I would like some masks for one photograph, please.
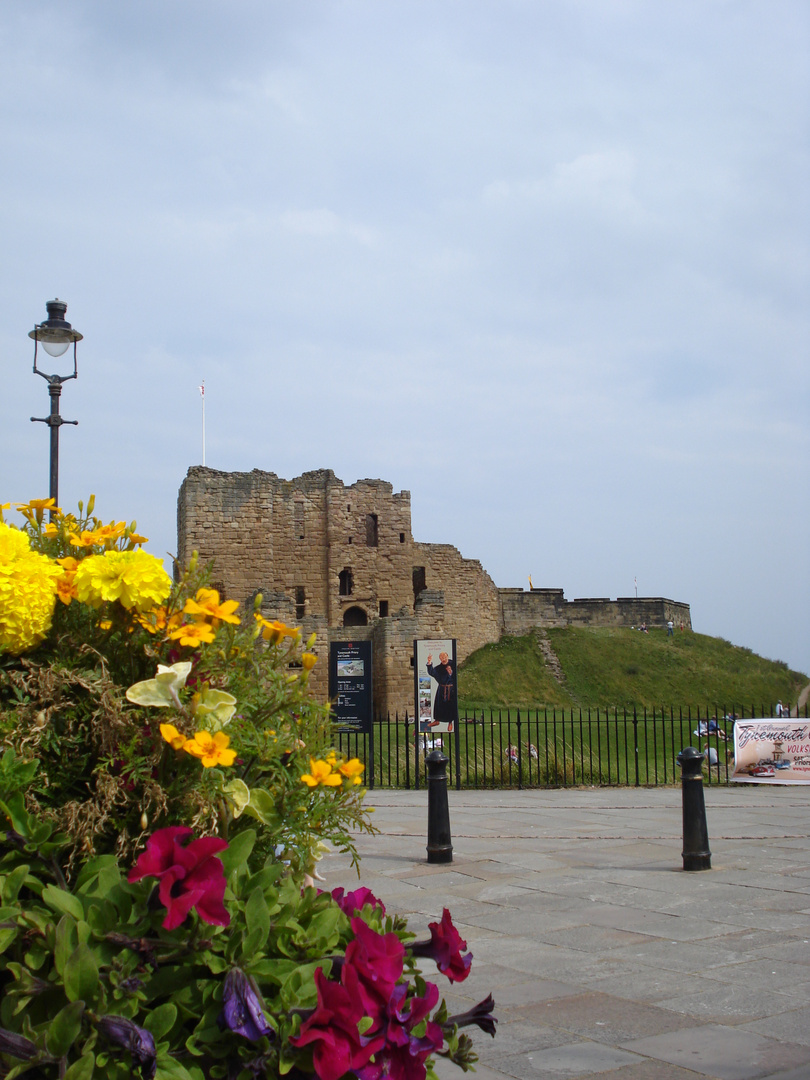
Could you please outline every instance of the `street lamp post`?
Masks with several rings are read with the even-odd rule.
[[[65,320],[67,306],[65,302],[56,299],[46,303],[48,318],[28,333],[35,343],[33,371],[47,380],[50,399],[50,414],[45,418],[31,417],[31,422],[44,422],[50,427],[50,477],[49,498],[54,499],[54,507],[58,505],[59,437],[59,427],[65,423],[77,425],[78,421],[65,421],[58,411],[63,382],[77,378],[76,343],[84,337]],[[37,368],[37,350],[40,343],[47,354],[54,358],[64,354],[72,342],[74,351],[74,369],[71,375],[49,375]],[[50,521],[54,518],[53,508],[50,512]]]

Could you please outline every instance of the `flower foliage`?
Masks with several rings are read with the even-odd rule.
[[[21,794],[7,795],[10,778],[24,766],[7,751],[0,761],[0,805],[11,826],[0,848],[0,901],[4,916],[0,947],[0,1068],[11,1077],[23,1071],[51,1080],[60,1076],[120,1080],[130,1076],[204,1080],[220,1077],[269,1078],[287,1075],[325,1080],[436,1080],[431,1060],[440,1054],[467,1068],[476,1058],[461,1027],[473,1026],[494,1035],[491,997],[456,1017],[448,1017],[437,986],[420,975],[405,921],[388,916],[371,892],[362,890],[362,915],[347,915],[329,893],[305,888],[270,856],[255,867],[256,832],[246,829],[229,844],[195,838],[182,826],[158,830],[127,875],[112,854],[90,858],[70,884],[63,877],[64,839],[24,808]],[[152,895],[157,880],[159,903]]]
[[[191,822],[196,833],[229,837],[251,824],[259,830],[258,848],[265,853],[282,846],[285,860],[298,874],[310,870],[325,839],[353,853],[352,828],[370,828],[362,804],[362,762],[337,754],[327,707],[314,702],[307,688],[316,659],[314,639],[304,642],[299,629],[261,615],[261,596],[247,613],[212,586],[195,556],[187,568],[176,567],[174,584],[158,560],[146,552],[135,522],[103,521],[93,515],[93,499],[77,515],[65,514],[49,500],[33,500],[17,507],[24,521],[20,529],[0,521],[0,736],[3,745],[40,759],[40,782],[28,794],[29,801],[73,836],[75,857],[108,851],[133,854],[144,830]]]
[[[437,986],[421,977],[417,959],[428,956],[451,981],[467,977],[472,959],[445,909],[428,942],[414,942],[404,920],[389,914],[369,890],[321,892],[306,884],[327,840],[357,860],[352,831],[371,828],[363,807],[362,762],[337,751],[328,708],[313,701],[308,686],[316,639],[262,614],[260,596],[247,614],[213,587],[195,558],[171,580],[132,523],[96,519],[92,500],[75,515],[65,514],[46,499],[20,505],[21,529],[0,521],[0,806],[7,827],[0,843],[0,1075],[9,1080],[24,1073],[55,1079],[253,1080],[287,1075],[332,1080],[436,1080],[431,1061],[440,1053],[466,1069],[474,1059],[464,1025],[495,1034],[490,999],[449,1020]]]

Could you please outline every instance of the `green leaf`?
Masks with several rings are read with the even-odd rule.
[[[223,792],[233,805],[233,815],[234,819],[238,819],[250,800],[250,790],[243,780],[236,777],[223,786]]]
[[[177,1019],[177,1009],[174,1004],[167,1002],[152,1011],[144,1021],[144,1025],[153,1035],[156,1043],[170,1031]]]
[[[0,809],[14,830],[22,836],[27,838],[29,834],[29,827],[31,819],[25,808],[23,794],[16,792],[4,802],[0,802]]]
[[[60,1058],[65,1055],[80,1033],[85,1006],[83,1001],[74,1001],[63,1008],[52,1020],[46,1032],[45,1041],[48,1052],[55,1058]]]
[[[250,935],[257,931],[261,934],[261,940],[265,940],[269,932],[270,922],[269,910],[262,890],[257,886],[251,893],[245,907],[245,919],[248,931]]]
[[[96,960],[90,948],[85,944],[80,944],[67,960],[64,971],[64,983],[66,996],[70,1002],[92,1002],[96,996],[99,984],[99,974]]]
[[[261,788],[252,788],[250,797],[250,801],[245,808],[244,812],[256,818],[266,825],[279,827],[282,823],[273,798],[267,791]]]
[[[17,934],[16,928],[0,928],[0,954],[4,953],[7,948],[16,940]]]
[[[77,948],[79,943],[76,921],[69,915],[64,915],[57,925],[55,933],[54,954],[54,964],[59,975],[63,976],[67,961]]]
[[[221,859],[226,877],[230,877],[232,871],[245,864],[256,842],[256,831],[249,829],[237,834],[229,843],[229,847],[218,856]]]
[[[12,902],[16,899],[28,873],[30,868],[28,865],[21,865],[14,870],[4,879],[2,887],[2,896],[4,903]]]
[[[167,1054],[159,1054],[157,1057],[157,1063],[156,1080],[193,1080],[192,1076],[184,1066]]]
[[[68,892],[52,885],[48,885],[43,889],[42,896],[43,901],[53,910],[63,914],[68,914],[77,920],[84,920],[84,910],[80,900]]]
[[[95,1061],[94,1054],[91,1052],[85,1054],[71,1065],[64,1074],[65,1080],[89,1080],[93,1077]]]

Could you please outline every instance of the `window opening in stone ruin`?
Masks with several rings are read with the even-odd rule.
[[[399,536],[400,540],[400,544],[405,542],[405,534],[404,532],[400,532]]]
[[[362,626],[367,625],[368,621],[367,613],[361,608],[355,606],[347,609],[343,617],[343,627]]]
[[[352,595],[353,589],[353,575],[351,569],[345,567],[339,574],[339,595],[344,596],[348,596]]]
[[[389,611],[389,604],[388,600],[379,600],[379,615],[382,619],[388,617]]]
[[[294,531],[296,539],[301,540],[305,539],[304,530],[304,503],[301,501],[295,501],[294,506]]]
[[[348,544],[352,544],[353,540],[353,539],[350,535],[348,538]]]
[[[366,546],[378,546],[378,518],[376,514],[366,514]]]
[[[297,586],[295,590],[296,598],[296,619],[300,620],[305,617],[306,604],[305,599],[305,590],[303,586]]]
[[[413,567],[413,585],[414,601],[417,599],[421,592],[426,589],[426,580],[425,567]]]
[[[224,602],[227,597],[226,596],[224,582],[218,580],[214,581],[211,581],[208,587],[217,591],[220,598],[220,602]]]

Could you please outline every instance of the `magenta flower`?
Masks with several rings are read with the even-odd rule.
[[[430,1013],[437,1003],[439,997],[438,986],[427,982],[425,996],[421,998],[417,996],[407,997],[409,984],[403,982],[394,988],[386,1009],[385,1044],[369,1063],[357,1071],[358,1080],[426,1080],[426,1058],[442,1049],[444,1038],[443,1029],[429,1018]],[[425,1021],[425,1030],[421,1036],[414,1035],[414,1030]]]
[[[359,980],[359,987],[366,1015],[374,1017],[387,1005],[396,984],[402,975],[405,955],[405,949],[396,933],[380,934],[367,925],[360,917],[353,917],[350,922],[355,938],[346,946],[342,975],[348,966],[355,969]]]
[[[141,854],[127,877],[131,883],[147,877],[156,877],[159,882],[158,896],[168,911],[162,925],[164,929],[171,930],[181,925],[193,907],[201,919],[210,924],[228,926],[230,917],[223,904],[226,881],[222,863],[215,855],[228,847],[227,842],[215,837],[207,837],[193,840],[185,846],[180,842],[193,835],[191,829],[184,827],[171,827],[154,831],[147,842],[146,851]]]
[[[339,984],[327,979],[319,967],[314,975],[317,991],[317,1007],[301,1026],[299,1034],[290,1038],[290,1043],[297,1047],[313,1045],[313,1066],[318,1080],[339,1080],[347,1074],[356,1074],[385,1043],[384,1036],[366,1037],[359,1035],[358,1024],[365,1014],[359,991],[359,981],[356,969],[344,964]]]
[[[451,982],[462,981],[468,976],[473,957],[471,953],[462,954],[462,950],[467,949],[467,944],[460,936],[452,921],[449,911],[444,908],[441,923],[430,923],[431,941],[418,942],[409,947],[413,957],[425,957],[434,960],[440,971],[448,977]]]
[[[346,894],[342,886],[332,890],[332,897],[346,915],[351,918],[363,908],[365,904],[369,904],[374,908],[380,907],[381,914],[385,915],[385,908],[382,902],[366,887],[361,887]]]
[[[448,1017],[443,1027],[451,1031],[454,1024],[458,1028],[475,1025],[483,1031],[494,1037],[496,1033],[497,1018],[491,1015],[495,1005],[494,1000],[491,993],[488,997],[466,1012]]]

